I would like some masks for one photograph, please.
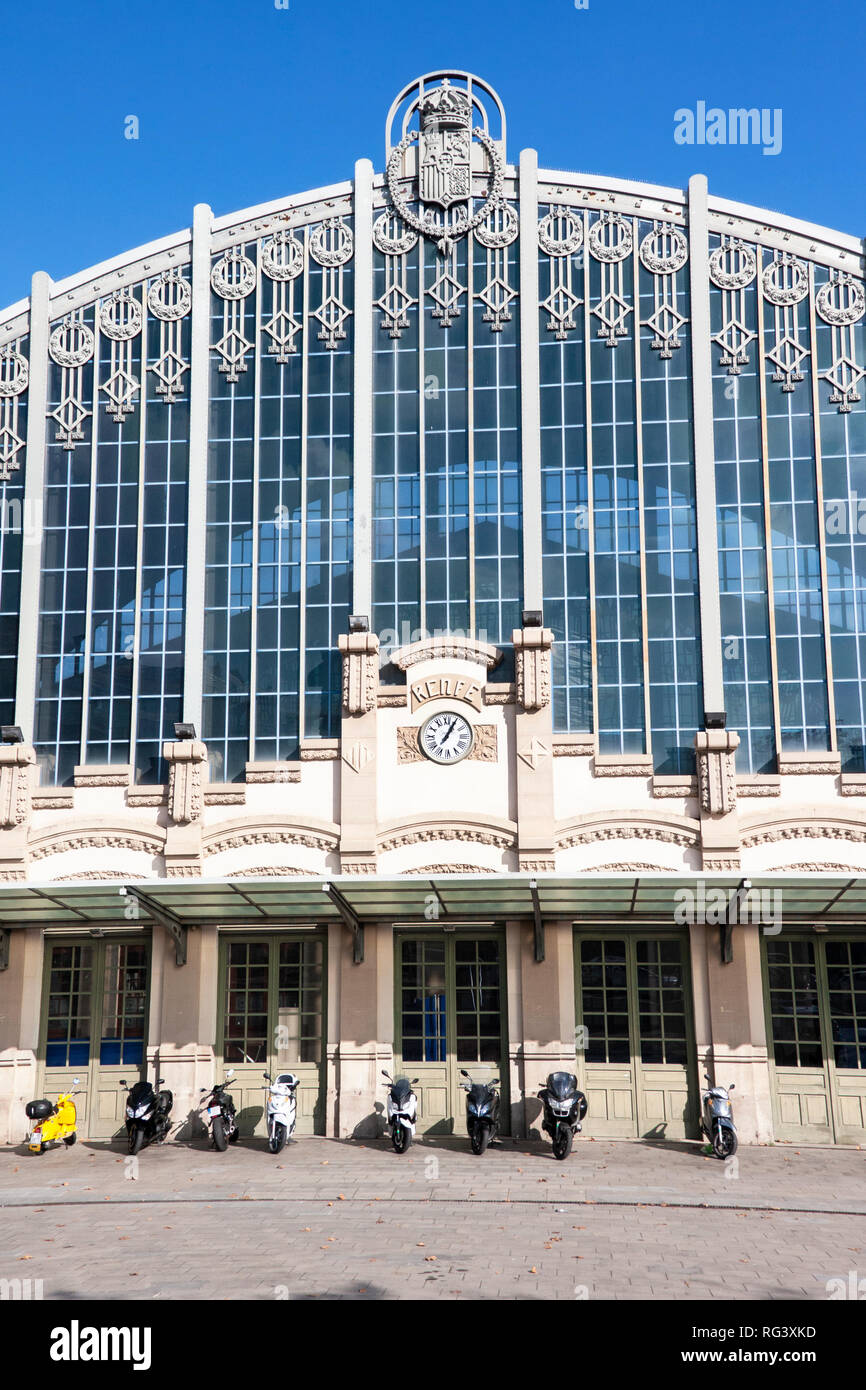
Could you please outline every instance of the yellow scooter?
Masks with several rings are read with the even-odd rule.
[[[62,1140],[66,1146],[72,1146],[76,1141],[76,1108],[72,1098],[79,1092],[71,1091],[59,1097],[56,1104],[45,1098],[29,1102],[25,1108],[25,1113],[34,1123],[29,1139],[30,1152],[41,1153],[50,1143]],[[75,1076],[73,1084],[77,1085],[80,1079]]]

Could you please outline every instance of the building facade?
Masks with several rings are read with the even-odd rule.
[[[598,1136],[695,1136],[703,1071],[736,1083],[743,1141],[866,1141],[866,510],[866,305],[863,240],[711,196],[700,174],[683,190],[540,168],[533,150],[508,163],[504,106],[485,81],[457,71],[429,74],[401,91],[387,117],[384,173],[359,159],[352,180],[219,218],[199,204],[190,228],[57,283],[37,272],[30,297],[0,314],[0,1141],[21,1138],[25,1100],[81,1077],[83,1133],[107,1138],[122,1122],[120,1079],[155,1068],[175,1093],[181,1136],[195,1132],[198,1090],[234,1066],[248,1130],[261,1123],[262,1071],[289,1065],[301,1075],[302,1128],[343,1137],[378,1132],[383,1066],[418,1074],[422,1130],[460,1127],[459,1068],[501,1076],[511,1132],[538,1129],[537,1086],[553,1067],[576,1069],[590,1104],[586,1130]]]

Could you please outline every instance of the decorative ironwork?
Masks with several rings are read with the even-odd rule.
[[[271,285],[270,304],[271,316],[261,327],[270,340],[269,349],[278,362],[285,363],[299,349],[295,340],[302,331],[302,321],[296,316],[295,295],[295,283],[303,273],[305,260],[303,245],[291,231],[281,230],[261,246],[261,269]]]
[[[27,389],[29,378],[29,364],[20,350],[20,341],[8,345],[0,351],[0,482],[9,482],[12,472],[20,467],[19,454],[26,442],[19,433],[19,415],[22,395]]]
[[[432,317],[439,319],[441,328],[448,328],[453,319],[459,316],[461,309],[460,301],[468,288],[459,281],[456,242],[447,255],[438,257],[438,272],[427,292],[435,305],[432,311]]]
[[[243,302],[255,288],[256,280],[255,266],[244,253],[242,247],[234,247],[225,251],[222,257],[214,263],[210,277],[212,289],[223,301],[223,335],[213,348],[221,358],[219,368],[229,382],[238,382],[240,373],[246,371],[245,355],[254,347],[243,332]]]
[[[388,209],[377,218],[373,228],[373,239],[375,247],[384,255],[385,291],[374,304],[383,314],[380,326],[393,339],[400,338],[404,329],[409,327],[409,309],[419,302],[408,290],[408,254],[418,243],[418,233],[405,225],[398,215]]]
[[[130,288],[124,287],[101,302],[98,312],[98,320],[101,333],[111,341],[109,375],[100,388],[108,399],[107,411],[118,424],[122,424],[127,415],[133,412],[140,384],[133,371],[133,341],[140,334],[143,321],[142,307]]]
[[[722,291],[722,326],[719,333],[713,335],[713,340],[721,349],[720,366],[726,367],[728,376],[737,376],[749,361],[747,348],[757,335],[746,326],[746,288],[755,281],[757,273],[757,258],[754,250],[738,239],[722,237],[722,244],[712,252],[709,258],[709,273],[711,281]]]
[[[688,242],[682,231],[671,224],[656,222],[641,242],[638,254],[642,264],[653,276],[654,310],[644,324],[653,330],[652,348],[658,351],[661,359],[670,359],[674,350],[681,346],[679,332],[687,321],[676,307],[676,273],[685,265],[688,258]]]
[[[832,386],[829,403],[838,405],[840,413],[850,413],[852,404],[862,399],[857,387],[866,374],[866,370],[856,362],[854,326],[863,316],[866,309],[866,295],[863,284],[847,273],[838,271],[830,271],[830,278],[818,291],[815,298],[816,311],[831,328],[831,348],[832,362],[830,368],[820,375]]]
[[[83,404],[83,369],[93,356],[95,347],[94,333],[84,322],[80,310],[65,317],[52,331],[49,338],[49,356],[61,369],[60,403],[49,415],[57,424],[56,439],[69,450],[84,439],[84,422],[92,413]]]
[[[324,220],[311,234],[309,244],[310,255],[322,268],[321,302],[310,314],[322,325],[317,335],[328,351],[334,351],[346,337],[345,325],[352,312],[345,303],[344,284],[344,270],[354,251],[353,231],[339,217]]]
[[[184,359],[182,348],[182,320],[189,315],[191,308],[191,287],[175,267],[165,271],[150,283],[147,294],[147,304],[150,311],[159,322],[159,354],[149,370],[157,377],[156,393],[164,398],[166,403],[172,403],[177,399],[182,387],[184,374],[189,370],[189,365]]]
[[[601,286],[599,300],[590,312],[600,321],[596,335],[604,340],[608,348],[615,348],[619,339],[627,336],[626,317],[634,311],[625,299],[624,266],[633,249],[633,232],[631,224],[618,213],[602,212],[589,229],[588,244],[593,256],[600,265]]]
[[[576,312],[583,302],[573,288],[574,255],[582,249],[584,235],[583,219],[581,213],[565,208],[555,208],[538,222],[538,239],[540,248],[548,256],[549,282],[549,293],[539,306],[548,314],[547,331],[555,333],[557,340],[565,341],[569,333],[577,328]]]
[[[484,287],[475,294],[486,306],[482,321],[490,324],[492,332],[501,332],[504,324],[511,319],[510,305],[517,296],[517,290],[510,285],[508,248],[518,237],[519,222],[516,210],[506,202],[490,210],[487,218],[476,228],[475,237],[486,250],[486,281]]]
[[[767,357],[774,365],[773,381],[781,384],[784,393],[794,392],[796,384],[805,380],[801,369],[804,359],[809,356],[809,348],[802,343],[800,336],[802,329],[797,306],[807,297],[809,290],[809,278],[806,264],[789,252],[776,252],[762,271],[761,282],[765,299],[774,307],[773,348],[766,353]]]

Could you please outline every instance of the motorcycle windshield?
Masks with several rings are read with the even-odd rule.
[[[476,1083],[471,1086],[467,1094],[470,1101],[479,1106],[486,1104],[492,1100],[494,1092],[485,1085]]]
[[[137,1108],[145,1103],[153,1097],[153,1089],[150,1083],[146,1081],[142,1081],[135,1084],[132,1088],[129,1094],[128,1103],[132,1108]]]
[[[394,1083],[392,1087],[391,1093],[393,1101],[398,1105],[402,1107],[407,1103],[411,1092],[411,1086],[408,1078],[398,1078]]]
[[[547,1079],[547,1089],[552,1097],[561,1102],[566,1100],[575,1094],[577,1087],[576,1076],[563,1072],[558,1072],[549,1075]]]

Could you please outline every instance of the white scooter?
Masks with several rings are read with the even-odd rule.
[[[411,1088],[419,1080],[415,1077],[411,1082],[404,1077],[393,1079],[384,1069],[382,1073],[390,1090],[387,1101],[387,1118],[391,1131],[391,1137],[394,1150],[399,1154],[405,1152],[410,1146],[416,1127],[417,1099]]]
[[[294,1133],[297,1107],[295,1092],[300,1079],[292,1073],[280,1073],[274,1080],[267,1072],[263,1075],[269,1085],[266,1097],[266,1112],[269,1150],[274,1154],[280,1153],[289,1137]]]

